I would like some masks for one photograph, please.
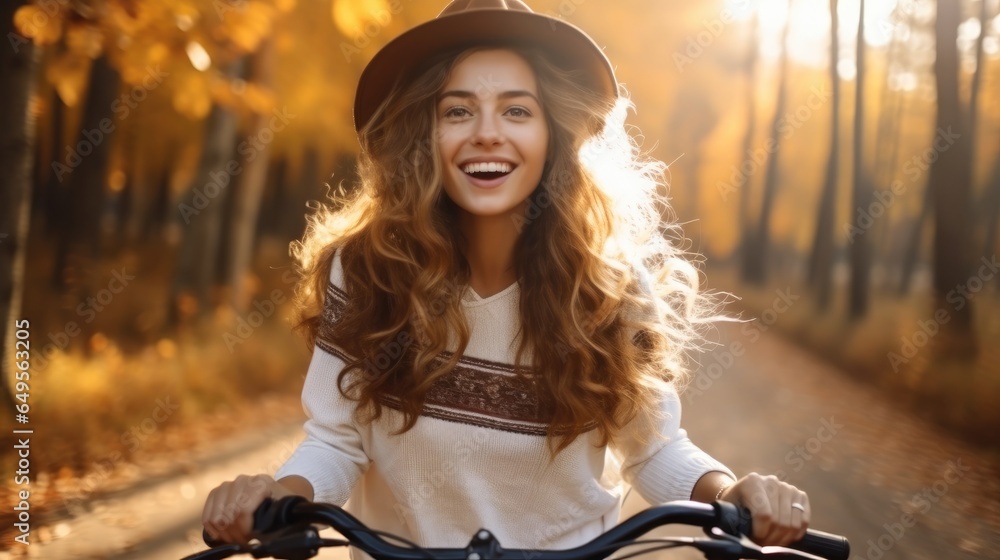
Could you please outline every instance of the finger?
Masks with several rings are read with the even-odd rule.
[[[246,544],[248,540],[246,533],[242,528],[239,518],[242,513],[238,502],[242,492],[240,488],[242,482],[228,485],[222,501],[218,505],[215,511],[215,524],[219,526],[222,537],[227,543]]]
[[[259,489],[259,486],[243,486],[233,498],[234,520],[234,527],[240,538],[241,544],[246,544],[253,537],[253,514],[256,508],[264,497]]]
[[[791,521],[791,505],[792,501],[790,493],[783,488],[776,486],[775,499],[776,504],[774,511],[772,527],[767,537],[767,544],[781,546],[785,545],[789,541],[790,533],[789,528]]]
[[[210,535],[217,539],[228,543],[232,541],[229,532],[229,523],[225,516],[225,510],[231,486],[231,482],[226,482],[221,485],[212,492],[212,498],[210,502],[206,504],[206,508],[204,524]]]
[[[801,492],[797,501],[798,503],[802,504],[804,511],[800,511],[800,522],[798,530],[795,541],[801,540],[805,535],[810,523],[811,509],[808,496],[805,492]]]
[[[769,528],[765,536],[765,540],[764,545],[779,545],[785,536],[786,528],[786,524],[789,516],[786,510],[790,507],[790,499],[785,496],[780,484],[777,480],[769,480],[768,491],[769,501],[771,508],[771,516]]]
[[[218,538],[211,515],[214,509],[214,504],[217,493],[217,488],[210,491],[203,508],[202,517],[201,519],[203,527],[208,534],[209,537],[217,540]]]
[[[752,505],[751,509],[753,529],[753,535],[752,539],[759,544],[765,544],[773,526],[774,507],[765,490],[762,488],[753,494]]]

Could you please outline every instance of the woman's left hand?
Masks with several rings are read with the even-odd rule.
[[[784,546],[802,539],[809,524],[811,511],[807,494],[794,486],[783,482],[773,475],[764,476],[756,473],[750,473],[722,492],[721,500],[741,505],[751,512],[753,533],[751,539],[760,546]]]

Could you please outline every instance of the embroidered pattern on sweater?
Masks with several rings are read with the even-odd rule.
[[[540,402],[532,379],[515,375],[513,365],[476,358],[461,356],[453,371],[436,381],[428,391],[421,416],[529,435],[545,436],[554,411]],[[332,325],[341,318],[347,303],[347,294],[330,282],[326,295],[326,300],[316,341],[318,347],[346,362],[352,358],[330,342]],[[396,410],[401,410],[399,398],[384,396],[381,403]],[[444,353],[436,359],[440,364],[451,357],[451,353]]]

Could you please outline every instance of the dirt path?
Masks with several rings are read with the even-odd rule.
[[[851,559],[896,560],[1000,558],[1000,470],[997,459],[965,446],[890,405],[874,391],[859,384],[775,335],[752,336],[736,328],[723,328],[718,336],[722,346],[702,359],[702,368],[685,397],[684,424],[694,441],[742,475],[750,471],[776,474],[810,493],[815,528],[849,536],[854,549]],[[175,560],[200,549],[198,520],[205,495],[218,482],[246,472],[274,471],[302,436],[297,423],[242,436],[232,452],[196,462],[187,474],[171,477],[137,491],[116,493],[90,504],[91,516],[62,519],[46,529],[59,537],[29,546],[30,557],[68,559],[102,558],[156,560]],[[645,506],[634,492],[626,504],[624,517]],[[318,558],[346,558],[342,550]],[[665,558],[698,558],[688,553]],[[16,557],[8,553],[0,553],[0,559]]]

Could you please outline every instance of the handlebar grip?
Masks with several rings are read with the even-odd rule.
[[[848,560],[850,555],[850,546],[848,541],[845,537],[807,528],[805,536],[799,541],[791,543],[787,547],[832,560]],[[719,513],[719,527],[730,534],[752,536],[752,519],[750,511],[746,508],[729,503],[720,501],[714,504]]]
[[[807,529],[805,536],[799,541],[789,545],[789,547],[818,556],[832,560],[848,560],[850,553],[850,546],[848,541],[845,537],[811,529]]]
[[[293,495],[284,497],[276,501],[270,498],[265,499],[254,512],[253,523],[253,532],[260,534],[269,533],[292,524],[291,511],[300,503],[309,501],[305,497]]]
[[[302,496],[289,496],[276,501],[268,497],[255,509],[253,520],[253,531],[259,534],[268,533],[291,524],[290,513],[297,503],[308,501]],[[203,528],[202,538],[206,545],[212,548],[228,544],[224,541],[211,538],[207,530]]]

